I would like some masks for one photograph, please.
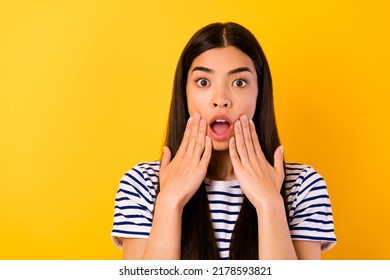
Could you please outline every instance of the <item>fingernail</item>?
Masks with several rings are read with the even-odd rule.
[[[206,125],[206,120],[205,119],[201,119],[200,123],[200,127],[204,128]]]
[[[242,115],[242,121],[246,122],[248,119],[246,115]]]
[[[284,151],[284,147],[282,145],[280,148],[280,153],[283,153]]]
[[[236,127],[239,128],[241,127],[241,123],[238,119],[236,122]]]
[[[194,119],[197,120],[200,118],[200,115],[197,111],[194,115]]]

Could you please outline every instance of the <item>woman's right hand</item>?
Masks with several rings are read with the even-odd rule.
[[[172,155],[170,150],[166,145],[164,148],[159,175],[160,181],[160,191],[159,195],[167,199],[172,203],[182,208],[190,199],[195,193],[204,179],[206,175],[212,151],[212,146],[211,139],[206,135],[207,127],[206,120],[201,118],[200,113],[195,113],[193,117],[191,116],[188,121],[181,145],[172,161],[171,160]]]

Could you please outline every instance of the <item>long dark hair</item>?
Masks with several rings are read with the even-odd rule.
[[[262,149],[268,162],[273,165],[273,156],[276,149],[280,144],[276,124],[273,101],[272,80],[267,60],[257,40],[251,32],[239,24],[230,22],[226,23],[214,23],[204,27],[194,34],[185,47],[178,62],[175,74],[173,91],[168,124],[165,143],[172,151],[172,156],[175,155],[181,143],[189,115],[187,104],[186,91],[187,75],[193,61],[198,56],[209,49],[231,46],[238,48],[252,59],[257,73],[259,90],[257,100],[256,108],[253,119]],[[203,183],[183,209],[182,224],[181,259],[219,259],[219,254],[214,236],[207,196]],[[249,200],[245,197],[236,223],[233,231],[230,249],[230,259],[258,259],[258,226],[256,210]],[[284,187],[282,187],[282,193],[284,193]]]

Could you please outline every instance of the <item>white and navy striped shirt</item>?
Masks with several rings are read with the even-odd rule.
[[[330,249],[336,242],[332,212],[325,181],[311,166],[293,163],[286,163],[285,185],[288,203],[290,232],[292,240],[299,240],[320,241],[322,251]],[[160,165],[160,161],[137,164],[134,168],[128,171],[121,179],[115,202],[114,224],[111,234],[113,240],[117,246],[122,247],[118,237],[135,238],[148,238],[151,229]],[[221,259],[228,259],[231,235],[241,207],[244,197],[238,181],[214,181],[206,178],[205,183],[217,245],[219,249]]]

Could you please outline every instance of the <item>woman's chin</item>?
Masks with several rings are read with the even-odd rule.
[[[212,140],[212,147],[214,151],[224,151],[229,149],[229,140],[222,141],[218,141]]]

